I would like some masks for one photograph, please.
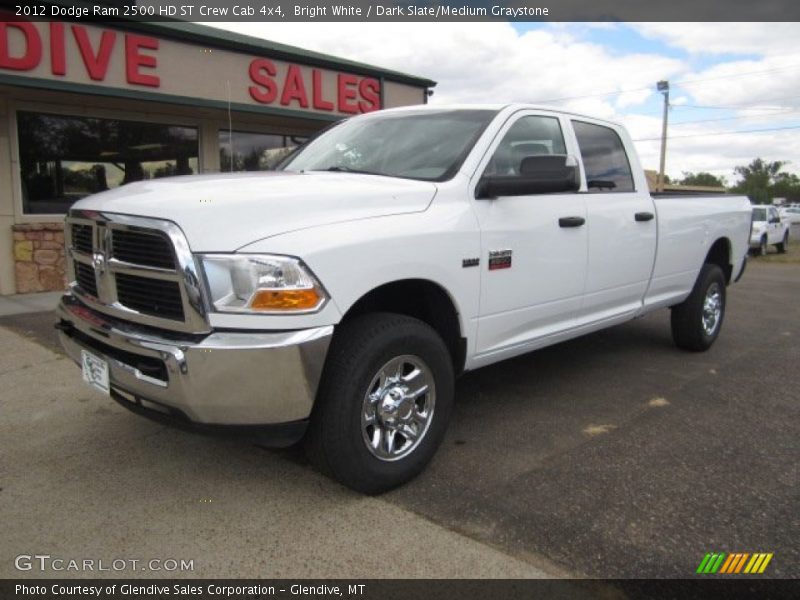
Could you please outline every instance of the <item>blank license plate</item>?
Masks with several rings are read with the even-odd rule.
[[[81,351],[82,361],[82,374],[85,381],[97,389],[105,394],[109,395],[109,374],[108,363],[104,360],[84,350]]]

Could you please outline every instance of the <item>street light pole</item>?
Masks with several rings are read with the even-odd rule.
[[[667,132],[668,120],[669,98],[669,82],[665,80],[657,82],[657,90],[663,94],[664,98],[663,118],[660,157],[660,164],[657,183],[656,187],[656,191],[663,192],[665,184],[665,168],[666,152]]]

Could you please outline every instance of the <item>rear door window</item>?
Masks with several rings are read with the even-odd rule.
[[[622,142],[617,133],[611,128],[581,121],[572,121],[583,163],[589,192],[631,192],[635,190],[630,164]]]

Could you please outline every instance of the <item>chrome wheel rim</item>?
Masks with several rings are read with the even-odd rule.
[[[703,329],[706,335],[710,336],[715,332],[719,324],[722,311],[722,297],[721,290],[718,283],[713,283],[708,289],[703,303],[702,320]]]
[[[413,452],[428,432],[434,413],[436,394],[435,383],[430,369],[422,359],[413,355],[402,355],[392,359],[381,367],[371,381],[364,396],[361,419],[362,437],[367,448],[372,455],[383,461],[393,461],[401,459]]]

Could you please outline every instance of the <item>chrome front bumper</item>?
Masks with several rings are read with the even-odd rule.
[[[117,320],[92,310],[69,294],[63,296],[57,310],[60,341],[69,357],[81,365],[81,350],[85,350],[108,361],[111,393],[118,400],[128,400],[142,412],[151,411],[179,416],[193,424],[220,426],[249,426],[291,423],[307,419],[310,415],[334,326],[295,331],[261,332],[216,332],[195,336],[179,333],[173,334]]]

